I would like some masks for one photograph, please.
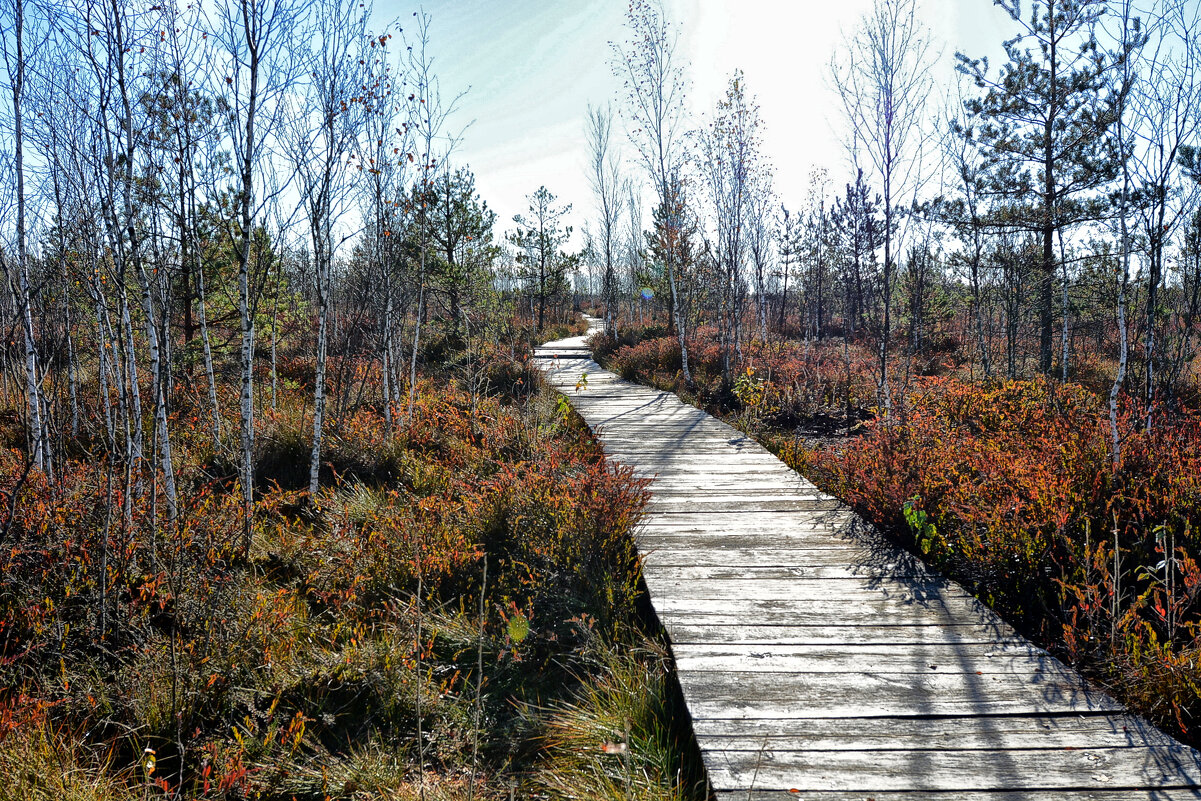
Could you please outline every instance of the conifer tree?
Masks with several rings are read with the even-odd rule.
[[[986,59],[972,59],[958,52],[958,69],[973,80],[983,95],[965,101],[986,160],[990,193],[999,199],[994,225],[1037,233],[1042,247],[1038,280],[1039,370],[1048,375],[1052,370],[1056,238],[1073,225],[1100,216],[1105,206],[1098,192],[1115,178],[1114,142],[1108,133],[1115,117],[1112,97],[1105,91],[1108,72],[1121,55],[1103,51],[1094,31],[1106,7],[1100,0],[1044,0],[1032,4],[1029,16],[1023,16],[1021,0],[996,0],[1021,28],[1020,34],[1004,43],[1008,61],[992,76]]]

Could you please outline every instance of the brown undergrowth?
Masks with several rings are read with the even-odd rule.
[[[177,519],[168,520],[161,488],[96,449],[59,462],[53,475],[26,475],[20,448],[0,452],[0,486],[5,504],[0,577],[0,799],[494,799],[520,797],[595,797],[662,799],[704,798],[704,781],[673,685],[662,636],[640,611],[640,571],[630,535],[646,497],[643,482],[607,462],[579,418],[557,402],[524,357],[497,351],[481,355],[486,392],[468,392],[459,373],[426,367],[412,418],[390,429],[378,403],[361,402],[332,425],[325,456],[328,487],[313,498],[298,488],[308,449],[304,358],[281,360],[280,396],[259,416],[259,483],[248,555],[227,443],[212,441],[200,400],[180,397],[172,424],[183,503]],[[378,387],[370,362],[336,365]]]

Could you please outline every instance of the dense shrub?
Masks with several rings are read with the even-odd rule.
[[[191,798],[335,798],[375,789],[405,796],[418,779],[455,793],[472,771],[472,745],[479,740],[478,797],[503,797],[513,767],[538,760],[539,723],[520,713],[517,701],[568,699],[599,665],[597,653],[639,639],[637,565],[629,533],[644,500],[643,481],[608,463],[578,417],[564,413],[525,361],[489,370],[516,371],[515,394],[472,395],[446,374],[422,379],[412,418],[391,430],[377,406],[362,403],[329,422],[326,487],[314,498],[294,489],[307,474],[308,443],[304,391],[288,384],[259,418],[259,489],[246,550],[239,491],[228,476],[210,472],[229,457],[215,452],[203,413],[175,420],[179,478],[186,500],[176,521],[167,520],[161,486],[129,479],[122,466],[103,456],[61,462],[54,477],[26,473],[21,451],[0,451],[0,491],[13,508],[1,510],[4,546],[0,570],[0,763],[61,758],[81,766],[80,799],[97,786],[114,795],[147,784]],[[371,365],[350,363],[336,365],[352,383]],[[304,361],[288,361],[288,375],[303,379]],[[147,774],[141,761],[153,748],[156,770]],[[666,661],[646,660],[645,669],[666,672]]]
[[[690,334],[689,354],[695,394],[700,404],[718,413],[743,412],[753,405],[754,419],[746,418],[744,422],[778,427],[792,425],[812,417],[832,412],[857,418],[870,415],[876,396],[871,357],[857,346],[844,352],[841,341],[801,342],[791,340],[753,341],[742,344],[742,359],[732,370],[731,381],[725,382],[717,329],[704,325]],[[674,390],[683,390],[681,355],[678,338],[659,328],[630,328],[617,340],[599,333],[591,341],[597,358],[627,379]],[[743,393],[735,386],[738,378],[758,386],[754,393]]]
[[[897,419],[869,424],[868,432],[843,450],[810,451],[786,441],[779,446],[783,457],[874,521],[906,537],[907,543],[949,574],[970,585],[989,604],[1071,660],[1093,668],[1139,708],[1188,732],[1201,714],[1201,674],[1192,660],[1201,648],[1201,573],[1194,559],[1201,550],[1201,420],[1189,415],[1164,421],[1148,433],[1131,412],[1121,414],[1122,459],[1113,465],[1106,406],[1086,388],[1043,381],[974,385],[952,379],[921,380]]]

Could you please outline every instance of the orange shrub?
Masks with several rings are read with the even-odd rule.
[[[873,423],[841,453],[785,447],[783,456],[874,521],[898,535],[1017,624],[1055,646],[1069,659],[1100,665],[1121,692],[1138,693],[1151,682],[1159,688],[1142,699],[1141,708],[1186,728],[1201,714],[1197,668],[1164,670],[1201,648],[1201,573],[1193,560],[1201,548],[1196,522],[1201,519],[1201,425],[1195,416],[1165,421],[1148,434],[1128,407],[1121,415],[1122,459],[1115,469],[1112,458],[1107,408],[1098,397],[1080,386],[1008,381],[981,387],[951,379],[922,379],[894,421]],[[1152,695],[1162,703],[1156,709],[1147,701]]]
[[[324,489],[315,496],[274,486],[286,471],[306,473],[311,421],[303,388],[283,387],[277,409],[265,408],[259,418],[260,486],[251,523],[254,545],[245,556],[240,493],[226,472],[212,471],[213,447],[203,406],[182,409],[173,422],[182,507],[174,525],[166,521],[164,496],[146,469],[140,479],[103,455],[61,460],[53,477],[27,473],[21,451],[0,451],[0,519],[5,543],[0,559],[0,730],[33,700],[58,725],[86,730],[120,770],[131,770],[147,742],[158,750],[159,774],[175,788],[212,788],[234,798],[266,793],[286,771],[263,765],[337,758],[322,750],[373,737],[391,743],[412,741],[416,719],[412,687],[418,658],[424,661],[434,699],[462,699],[472,667],[460,643],[446,642],[429,621],[419,639],[414,622],[420,605],[428,618],[455,609],[463,621],[480,603],[482,557],[489,559],[485,620],[470,619],[493,660],[498,652],[571,670],[582,636],[577,621],[587,618],[610,630],[631,624],[637,590],[636,562],[629,533],[644,500],[644,482],[608,464],[578,417],[555,414],[528,362],[513,361],[531,385],[507,397],[474,397],[446,378],[421,378],[412,418],[390,432],[380,409],[366,403],[327,421]],[[489,716],[515,717],[512,693],[526,677],[507,666],[489,674]],[[462,759],[463,710],[423,710],[425,724],[456,729],[443,734],[448,760]],[[348,359],[338,369],[378,387],[378,367]],[[529,634],[513,642],[496,619],[519,615]]]

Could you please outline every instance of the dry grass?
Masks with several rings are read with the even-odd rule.
[[[113,774],[107,760],[99,759],[78,744],[75,737],[61,735],[43,721],[11,730],[0,742],[0,801],[132,801],[143,797],[142,792],[131,788],[128,778]]]

